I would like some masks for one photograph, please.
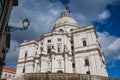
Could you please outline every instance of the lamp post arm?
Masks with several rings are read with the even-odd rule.
[[[8,26],[9,30],[9,32],[13,32],[17,30],[26,30],[23,28],[15,27],[11,26]]]

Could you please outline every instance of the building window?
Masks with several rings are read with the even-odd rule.
[[[83,40],[83,46],[87,46],[86,40]]]
[[[61,70],[57,71],[57,73],[64,73],[62,72],[64,71]]]
[[[51,71],[47,71],[46,73],[53,73]]]
[[[75,47],[71,46],[71,50],[74,50],[74,48]]]
[[[48,46],[47,49],[47,53],[51,53],[51,46]]]
[[[90,74],[90,71],[87,71],[86,74]]]
[[[61,38],[58,38],[57,41],[60,42],[61,42]]]
[[[25,53],[25,59],[27,57],[27,53]]]
[[[51,41],[51,39],[49,39],[48,42],[49,44]]]
[[[40,44],[43,45],[43,43]]]
[[[23,68],[23,73],[25,73],[25,68]]]
[[[75,63],[72,63],[72,67],[75,68]]]
[[[105,64],[105,63],[102,59],[102,63]]]
[[[43,51],[43,47],[40,47],[41,53]]]
[[[73,31],[73,29],[70,29],[70,31]]]
[[[73,41],[71,41],[71,44],[73,44]]]
[[[63,29],[60,29],[59,32],[64,32]]]
[[[85,66],[89,66],[89,60],[87,59],[85,59]]]
[[[58,53],[62,52],[61,47],[61,45],[57,45],[57,51]]]

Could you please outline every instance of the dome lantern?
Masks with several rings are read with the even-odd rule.
[[[74,27],[78,27],[78,25],[77,21],[70,17],[69,11],[67,10],[63,10],[61,14],[61,17],[55,22],[54,29],[60,27],[64,25],[68,25]]]
[[[64,10],[61,15],[63,17],[68,17],[69,15],[69,14],[68,10]]]

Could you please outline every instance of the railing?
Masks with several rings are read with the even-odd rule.
[[[23,76],[25,78],[22,80],[120,80],[120,79],[115,79],[107,77],[101,76],[88,75],[82,74],[68,73],[28,73]],[[20,79],[15,79],[18,80]]]

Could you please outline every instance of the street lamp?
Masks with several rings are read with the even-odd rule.
[[[30,23],[28,19],[24,19],[26,20],[23,20],[23,28],[16,27],[10,26],[8,26],[8,28],[9,30],[7,31],[12,32],[13,32],[17,30],[25,30],[29,28],[27,27],[31,24]]]
[[[10,48],[10,38],[11,40],[10,32],[13,32],[17,30],[25,30],[29,28],[27,27],[31,24],[30,23],[28,19],[24,19],[26,20],[23,20],[23,28],[16,27],[12,26],[7,26],[5,29],[5,33],[3,34],[6,34],[6,47],[9,48]]]
[[[30,24],[28,19],[24,19],[26,20],[23,20],[23,28],[24,30],[28,29],[28,27]]]

